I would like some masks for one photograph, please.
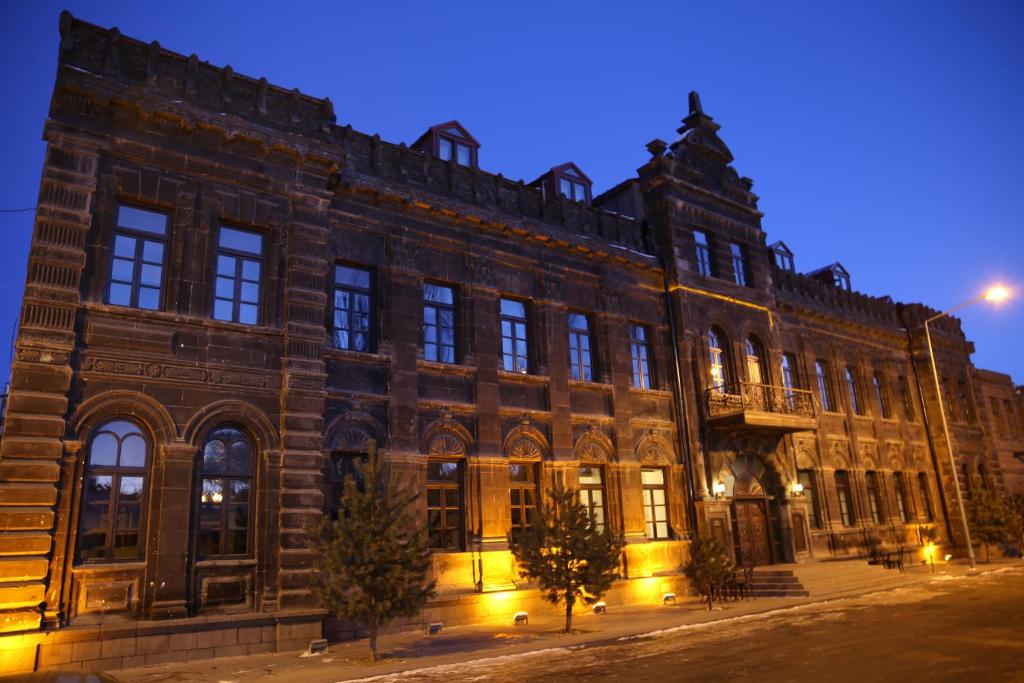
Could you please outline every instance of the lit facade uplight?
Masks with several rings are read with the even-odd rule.
[[[725,484],[722,482],[715,482],[713,485],[713,492],[716,497],[720,497],[724,495],[726,490]]]
[[[984,295],[984,300],[992,302],[1001,302],[1009,298],[1010,294],[1009,289],[1001,285],[994,285],[987,290]]]
[[[797,482],[792,485],[792,491],[795,496],[802,496],[804,493],[804,486],[801,482]]]

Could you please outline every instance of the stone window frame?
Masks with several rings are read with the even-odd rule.
[[[530,530],[535,522],[537,511],[541,506],[541,485],[540,462],[535,460],[517,460],[509,462],[510,516],[510,539],[515,541]],[[531,474],[524,480],[514,479],[512,475],[512,467],[520,467]],[[514,513],[518,510],[520,522],[516,523]],[[532,493],[532,502],[530,502],[526,493]]]
[[[867,496],[868,511],[874,524],[879,525],[884,523],[881,499],[881,490],[879,485],[878,472],[874,470],[867,470],[865,473],[865,488]]]
[[[669,518],[668,468],[659,466],[643,466],[641,470],[641,490],[645,524],[645,534],[648,539],[657,541],[668,540],[672,538],[672,529]],[[648,471],[656,471],[661,474],[662,480],[660,484],[645,484],[643,474]],[[658,504],[654,497],[656,491],[662,491],[662,503]],[[664,524],[664,533],[659,533],[658,528]],[[659,520],[658,515],[659,508],[663,518]]]
[[[705,230],[697,230],[693,230],[694,248],[694,255],[697,272],[704,277],[713,277],[715,273],[715,269],[711,253],[711,238]]]
[[[579,311],[569,311],[566,316],[568,353],[569,363],[569,378],[573,381],[592,382],[596,381],[597,370],[595,362],[596,350],[593,345],[593,316]],[[574,321],[582,320],[585,327],[580,327]]]
[[[466,501],[464,460],[452,458],[429,458],[427,462],[425,498],[426,504],[426,527],[429,547],[432,552],[463,552],[466,546]],[[432,523],[432,511],[438,511],[441,524],[438,530],[442,532],[454,531],[454,541],[438,545],[434,544],[434,527]],[[439,478],[431,479],[431,465],[450,464],[456,465],[456,482]],[[456,511],[457,526],[448,526],[447,521],[449,511]],[[450,494],[453,490],[458,496],[456,504],[449,504]],[[435,490],[438,494],[436,504],[432,504],[432,494]]]
[[[888,384],[883,372],[876,370],[872,376],[872,385],[875,391],[876,397],[879,407],[881,418],[888,420],[893,419],[892,407],[888,389]]]
[[[821,506],[821,498],[818,494],[818,480],[815,468],[802,468],[797,470],[797,480],[803,487],[804,495],[810,497],[811,519],[811,529],[820,529],[824,528]]]
[[[531,340],[531,332],[529,304],[528,300],[500,295],[498,302],[499,326],[502,341],[501,356],[501,367],[503,371],[524,374],[531,374],[534,364],[530,346]],[[523,312],[522,317],[504,313],[502,305],[505,301],[521,305]],[[506,338],[510,339],[512,351],[511,355],[504,351],[504,342]],[[525,356],[521,356],[517,349],[517,344],[521,340],[525,347]],[[505,322],[510,324],[511,336],[505,334]],[[522,337],[519,336],[519,325],[521,325],[523,333]],[[507,362],[511,358],[511,368],[507,367]],[[519,364],[522,359],[523,365]]]
[[[224,322],[253,326],[262,325],[264,320],[265,284],[269,240],[266,232],[255,228],[238,226],[228,222],[218,222],[215,233],[213,278],[211,297],[211,319]],[[260,240],[260,254],[221,245],[220,240],[224,229],[258,236]],[[220,260],[222,256],[236,260],[234,271],[230,276],[233,284],[231,299],[217,294],[217,282],[220,277]],[[257,287],[257,302],[244,301],[241,298],[243,285],[255,283]],[[216,301],[230,301],[232,310],[230,318],[216,318]],[[242,304],[256,306],[256,319],[252,322],[245,322],[239,319]],[[245,272],[245,263],[256,263],[259,270],[257,279],[247,278]]]
[[[839,514],[839,520],[844,528],[851,528],[856,526],[856,516],[853,506],[852,491],[850,478],[850,474],[848,470],[836,470],[834,473],[834,480],[836,492],[837,507]]]
[[[906,524],[912,522],[913,512],[908,491],[906,487],[906,479],[902,471],[893,471],[892,478],[894,493],[895,507],[901,523]]]
[[[574,170],[573,166],[569,165],[555,172],[554,183],[558,196],[570,201],[589,205],[591,192],[589,180]]]
[[[608,511],[606,485],[605,468],[603,464],[595,463],[580,463],[579,472],[581,479],[578,483],[578,494],[580,502],[587,508],[588,515],[596,521],[597,529],[601,532],[608,524]],[[583,470],[596,470],[599,477],[599,482],[582,482]],[[595,502],[594,497],[595,492],[600,494],[600,501]],[[596,517],[594,512],[599,509],[601,514]]]
[[[196,458],[193,512],[194,517],[193,530],[196,560],[199,562],[213,560],[251,558],[255,556],[257,518],[259,499],[257,495],[259,462],[258,440],[249,429],[239,423],[230,421],[213,424],[204,434]],[[248,482],[247,521],[244,553],[224,553],[226,533],[230,528],[228,517],[232,501],[227,500],[221,509],[219,553],[202,555],[199,551],[202,519],[203,488],[205,479],[216,479]],[[218,431],[232,429],[240,433],[248,443],[250,451],[250,463],[248,475],[232,472],[228,469],[208,472],[204,469],[206,449]],[[222,497],[229,490],[230,486],[225,486],[222,491]]]
[[[738,285],[748,287],[753,285],[750,281],[749,269],[747,263],[746,251],[743,245],[737,242],[729,242],[730,261],[732,266],[734,283]]]
[[[900,375],[897,380],[901,396],[904,414],[905,419],[909,422],[917,422],[917,412],[914,406],[914,402],[909,380],[905,375]]]
[[[115,205],[113,227],[108,268],[108,281],[104,299],[107,304],[121,307],[160,311],[164,310],[164,300],[167,282],[167,255],[171,240],[172,222],[172,212],[166,209],[160,209],[135,203],[118,200]],[[121,208],[163,215],[165,224],[162,235],[142,229],[121,224]],[[115,280],[114,269],[117,260],[128,260],[115,255],[117,240],[120,235],[135,240],[134,252],[131,258],[133,269],[131,281]],[[139,306],[139,293],[142,288],[153,289],[152,285],[142,283],[142,270],[145,265],[160,265],[160,282],[157,288],[157,306],[153,308]],[[124,284],[130,287],[129,304],[116,303],[111,300],[112,291],[114,284]],[[146,242],[159,244],[162,252],[159,264],[154,261],[145,261]]]
[[[708,369],[709,388],[720,394],[727,393],[734,383],[734,374],[731,362],[731,355],[729,351],[729,338],[719,326],[712,326],[707,331]]]
[[[459,291],[455,285],[433,280],[424,280],[423,309],[423,328],[421,336],[421,347],[424,359],[433,362],[449,364],[456,364],[460,363],[459,342],[459,321],[458,317],[459,311],[458,305]],[[443,327],[438,320],[442,312],[448,312],[451,317],[451,360],[444,360],[440,349],[449,346],[443,343],[442,331]],[[426,286],[432,286],[447,289],[451,296],[451,302],[449,303],[427,299]],[[427,338],[427,308],[433,309],[435,334],[432,341]],[[433,344],[438,350],[435,358],[427,358],[427,344]]]
[[[866,406],[861,388],[861,381],[859,369],[853,365],[847,365],[844,371],[844,375],[851,412],[858,416],[867,416]]]
[[[830,413],[840,413],[839,406],[836,398],[832,374],[832,365],[827,359],[815,359],[815,374],[819,400],[821,404],[822,411]]]
[[[151,468],[154,443],[143,424],[128,416],[114,415],[100,423],[90,434],[83,465],[82,484],[83,488],[79,504],[74,561],[79,565],[139,561],[145,558],[147,542],[145,537]],[[104,557],[82,558],[82,541],[88,531],[84,528],[87,499],[85,488],[92,476],[111,476],[111,485],[107,501],[107,518],[105,527]],[[136,555],[129,557],[115,557],[118,509],[121,505],[121,479],[125,476],[139,477],[143,479],[138,502],[138,527],[133,530],[138,536],[138,547]],[[118,441],[115,465],[93,465],[91,461],[96,439],[105,433],[112,434]],[[119,464],[122,444],[130,436],[140,436],[145,444],[145,464],[141,467],[124,466]],[[105,429],[116,422],[124,422],[134,427],[136,431],[121,437]]]
[[[358,353],[374,353],[376,346],[376,328],[377,304],[376,300],[377,282],[375,270],[371,267],[364,264],[344,261],[337,261],[332,264],[332,276],[330,294],[330,323],[329,328],[331,332],[330,342],[331,348]],[[338,344],[337,312],[341,310],[338,305],[339,291],[350,297],[349,312],[351,316],[356,296],[366,297],[366,312],[367,320],[364,332],[366,341],[363,349],[354,348],[354,335],[350,316],[348,344],[344,347]],[[362,287],[338,283],[339,267],[366,273],[368,286]]]
[[[656,389],[656,384],[652,369],[653,365],[651,357],[650,331],[648,326],[641,323],[629,322],[631,369],[631,386],[636,389],[647,390]],[[637,335],[638,329],[641,334]]]

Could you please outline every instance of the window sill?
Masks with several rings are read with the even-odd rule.
[[[224,328],[252,333],[268,334],[278,336],[284,334],[280,328],[264,325],[250,325],[236,322],[217,320],[212,318],[188,316],[169,311],[144,309],[96,302],[83,301],[82,307],[86,312],[111,314],[112,316],[129,318],[133,320],[148,319],[157,322],[172,322],[210,327]]]
[[[672,392],[658,389],[646,389],[630,386],[630,392],[642,395],[646,395],[663,398],[672,398]]]
[[[568,383],[571,388],[587,389],[597,391],[608,392],[612,391],[613,387],[612,384],[603,382],[583,380],[576,380],[570,379]]]
[[[126,572],[144,570],[148,566],[145,560],[120,561],[116,560],[93,560],[75,564],[72,570],[76,573]]]
[[[417,359],[417,366],[418,370],[424,370],[434,372],[452,373],[466,375],[474,375],[477,369],[475,366],[457,363],[446,363],[434,361],[430,361],[422,358]]]
[[[527,373],[518,373],[501,370],[496,371],[500,380],[518,381],[530,383],[543,384],[549,383],[550,379],[547,375],[538,375]]]
[[[342,349],[327,345],[324,348],[324,355],[325,359],[336,360],[351,360],[366,363],[370,363],[391,364],[391,357],[372,352],[364,352]]]
[[[255,558],[247,557],[240,557],[236,558],[224,558],[196,560],[196,568],[236,567],[256,566],[257,562]]]

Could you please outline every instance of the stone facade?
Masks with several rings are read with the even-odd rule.
[[[519,580],[507,541],[537,493],[557,480],[577,488],[605,522],[628,539],[615,601],[644,600],[681,587],[678,571],[692,533],[715,535],[743,563],[793,562],[858,551],[865,538],[917,547],[926,524],[954,543],[952,483],[920,323],[936,311],[848,291],[830,269],[800,276],[767,245],[750,179],[742,178],[696,94],[674,144],[655,141],[637,176],[592,199],[587,178],[572,163],[556,167],[528,186],[476,168],[476,142],[461,125],[434,126],[410,148],[337,125],[331,101],[291,91],[62,15],[58,76],[45,136],[48,143],[0,456],[0,623],[0,647],[17,670],[93,664],[113,666],[301,647],[325,622],[310,593],[304,526],[330,512],[333,477],[374,442],[395,470],[420,482],[423,514],[431,526],[439,597],[420,617],[462,621],[503,615],[489,595],[536,608],[536,592]],[[945,318],[932,326],[939,366],[960,408],[951,424],[958,462],[1007,472],[1004,446],[985,439],[992,416],[979,406],[991,383],[980,382],[958,320]]]

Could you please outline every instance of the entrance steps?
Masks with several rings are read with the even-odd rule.
[[[805,564],[787,565],[808,593],[815,598],[830,597],[840,597],[863,593],[886,590],[920,582],[923,576],[917,574],[901,573],[895,569],[886,569],[880,565],[870,565],[862,558],[852,560],[831,560]]]
[[[811,595],[791,569],[781,569],[776,567],[761,569],[756,567],[752,575],[751,592],[753,597],[807,597]]]

